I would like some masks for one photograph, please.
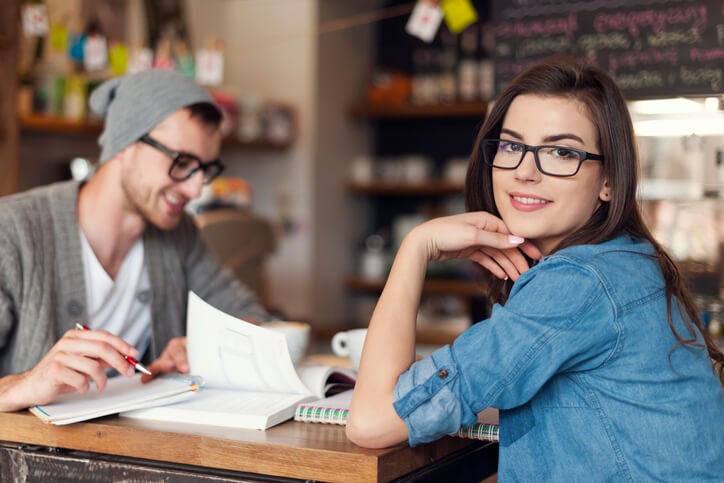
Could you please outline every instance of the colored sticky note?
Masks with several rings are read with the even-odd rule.
[[[84,66],[87,71],[96,71],[105,69],[107,65],[108,55],[107,43],[105,37],[98,35],[94,35],[86,37],[86,41],[84,46],[83,59]]]
[[[419,0],[416,4],[406,25],[405,29],[408,34],[413,35],[429,43],[433,40],[437,32],[442,21],[443,13],[441,9],[437,6],[424,0]]]
[[[147,47],[140,47],[132,50],[131,52],[128,70],[131,74],[143,71],[151,68],[153,60],[153,53],[151,49]]]
[[[68,50],[69,57],[73,60],[77,62],[83,62],[85,44],[86,40],[86,34],[82,33],[71,33],[69,36],[70,46]]]
[[[68,43],[68,32],[66,28],[62,25],[58,24],[52,24],[50,28],[49,39],[50,45],[53,50],[63,52],[67,49]]]
[[[117,43],[112,46],[109,51],[109,61],[111,69],[114,75],[120,75],[126,72],[128,64],[128,50],[124,43]]]
[[[22,23],[23,31],[26,36],[44,36],[48,31],[48,20],[47,7],[43,4],[25,4],[22,8]]]
[[[221,84],[223,80],[224,57],[222,52],[218,50],[202,49],[197,53],[196,60],[196,79],[200,84],[213,86]]]
[[[456,34],[460,32],[470,25],[476,22],[478,18],[477,12],[472,4],[470,0],[442,0],[441,7],[446,25],[451,32]]]

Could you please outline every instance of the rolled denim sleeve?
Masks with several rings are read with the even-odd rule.
[[[399,416],[405,421],[408,431],[408,441],[411,446],[435,440],[445,435],[456,432],[462,425],[472,425],[476,420],[476,415],[465,401],[461,400],[459,386],[461,382],[458,365],[449,346],[444,346],[436,351],[429,357],[416,362],[404,373],[400,375],[394,393],[394,407]]]
[[[489,319],[473,325],[457,338],[453,344],[439,349],[428,358],[416,362],[398,378],[394,394],[394,408],[407,425],[409,443],[413,445],[433,440],[476,422],[476,414],[487,407],[510,409],[526,404],[556,373],[588,371],[605,363],[618,347],[620,330],[616,318],[616,312],[598,276],[588,268],[559,257],[540,264],[527,272],[517,281],[505,306],[495,305]]]

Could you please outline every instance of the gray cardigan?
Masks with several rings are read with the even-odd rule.
[[[80,184],[72,181],[53,184],[0,199],[0,377],[32,369],[65,332],[72,329],[75,321],[86,319],[86,293],[76,206]],[[266,320],[268,315],[254,294],[240,284],[229,271],[221,268],[204,245],[191,218],[184,215],[178,227],[166,232],[149,225],[143,236],[145,255],[152,291],[152,342],[143,360],[149,362],[159,356],[171,338],[185,334],[186,305],[188,290],[194,291],[203,299],[222,310],[238,317]]]

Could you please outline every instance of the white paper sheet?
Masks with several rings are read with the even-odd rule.
[[[215,308],[204,301],[194,293],[189,293],[187,327],[188,343],[187,347],[190,373],[203,375],[207,387],[262,392],[301,394],[311,393],[298,376],[290,357],[284,335],[233,317]]]

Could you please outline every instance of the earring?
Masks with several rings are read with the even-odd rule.
[[[607,201],[610,199],[610,193],[608,192],[604,192],[603,195],[603,199]]]

